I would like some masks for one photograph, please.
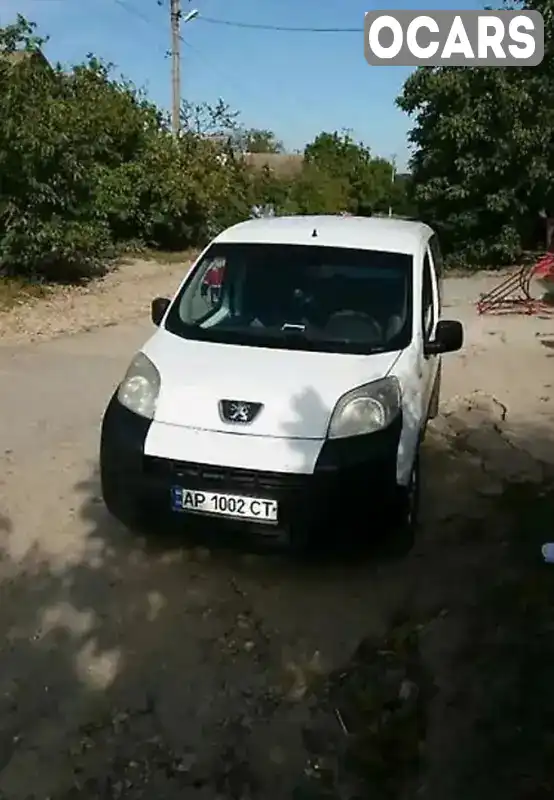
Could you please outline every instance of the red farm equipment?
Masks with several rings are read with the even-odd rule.
[[[507,314],[511,313],[533,315],[539,313],[554,312],[554,252],[547,252],[537,262],[524,265],[514,273],[506,277],[491,290],[480,297],[476,304],[478,313]],[[540,286],[544,295],[539,299],[532,296],[531,290],[534,281]]]

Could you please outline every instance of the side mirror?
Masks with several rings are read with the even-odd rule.
[[[426,355],[438,355],[444,353],[459,351],[462,348],[464,339],[464,332],[462,324],[458,321],[454,320],[440,320],[437,325],[434,340],[425,344],[424,351]]]
[[[164,297],[157,297],[152,301],[151,308],[151,319],[154,325],[159,326],[172,300]]]

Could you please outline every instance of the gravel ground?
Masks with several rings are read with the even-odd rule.
[[[0,346],[45,340],[62,335],[67,335],[142,317],[148,313],[150,302],[155,296],[172,293],[177,287],[191,261],[185,254],[182,263],[162,263],[153,260],[131,259],[124,261],[119,267],[102,278],[80,288],[68,287],[57,287],[45,298],[17,305],[8,312],[0,313]]]
[[[258,798],[284,800],[308,777],[318,782],[317,760],[329,744],[338,752],[358,726],[349,694],[374,709],[376,685],[382,695],[392,692],[410,712],[394,730],[393,747],[381,752],[380,741],[364,739],[365,768],[377,784],[385,773],[408,779],[408,765],[423,738],[427,742],[429,782],[426,797],[455,798],[444,782],[456,753],[460,711],[453,701],[456,653],[469,608],[492,577],[503,547],[495,505],[507,479],[541,480],[554,459],[551,349],[554,342],[551,319],[477,318],[471,303],[491,279],[451,279],[446,284],[447,313],[465,321],[468,341],[463,352],[445,360],[443,408],[425,446],[424,520],[417,546],[406,558],[388,560],[366,552],[298,563],[281,556],[240,552],[223,545],[209,548],[183,540],[136,540],[108,517],[100,499],[96,467],[99,422],[103,408],[132,355],[150,331],[148,305],[152,295],[172,292],[183,269],[142,263],[124,268],[97,287],[47,300],[1,317],[0,380],[0,719],[0,796],[3,800],[91,798],[174,799]],[[355,687],[337,688],[342,676],[353,674],[346,662],[362,640],[370,642],[358,654]],[[428,674],[438,690],[422,711],[413,698],[426,698]],[[390,636],[406,614],[411,622],[402,636]],[[391,719],[389,702],[369,731]],[[409,638],[416,629],[419,647]]]

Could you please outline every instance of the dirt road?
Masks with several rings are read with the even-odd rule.
[[[553,436],[554,333],[551,319],[476,319],[470,302],[490,279],[451,279],[447,286],[448,315],[466,321],[468,343],[463,353],[445,360],[444,409],[426,444],[425,520],[420,540],[411,555],[394,563],[369,558],[352,562],[299,564],[283,558],[136,541],[108,517],[99,496],[96,462],[100,414],[132,354],[150,332],[149,322],[134,322],[42,342],[0,346],[0,797],[12,800],[81,797],[215,798],[229,797],[289,798],[304,769],[307,754],[306,729],[312,709],[307,688],[312,677],[342,664],[365,636],[385,633],[393,615],[407,606],[423,619],[439,615],[424,653],[446,695],[452,634],[445,639],[441,610],[461,615],[499,544],[466,532],[483,525],[489,505],[507,478],[521,476],[538,481],[554,459]],[[435,715],[446,714],[447,696],[435,708]]]

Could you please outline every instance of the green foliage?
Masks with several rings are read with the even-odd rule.
[[[301,214],[324,214],[347,213],[363,215],[386,211],[392,204],[397,213],[404,213],[406,204],[404,183],[393,183],[393,165],[383,159],[373,158],[369,150],[362,144],[355,143],[348,133],[321,133],[305,150],[303,166],[295,176],[281,177],[266,167],[254,180],[254,195],[261,205],[272,205],[278,213]]]
[[[321,133],[313,143],[307,146],[305,152],[305,159],[308,164],[331,178],[342,186],[341,199],[345,200],[344,210],[352,214],[367,215],[373,212],[382,212],[387,210],[392,200],[393,172],[394,168],[392,164],[383,159],[372,157],[369,149],[362,144],[355,143],[348,132],[340,133]]]
[[[40,54],[45,41],[36,36],[35,26],[22,17],[0,32],[0,275],[74,280],[99,273],[112,255],[132,241],[167,251],[202,245],[224,227],[249,216],[253,206],[272,206],[277,213],[388,213],[422,217],[438,229],[449,261],[472,266],[498,266],[515,262],[525,249],[540,247],[542,217],[554,214],[554,0],[526,0],[525,6],[542,12],[546,28],[546,56],[541,65],[532,69],[501,68],[420,68],[409,77],[396,103],[413,118],[411,175],[396,175],[394,164],[375,156],[347,132],[322,132],[306,149],[298,170],[257,169],[241,155],[246,151],[280,157],[284,147],[271,130],[246,129],[222,99],[215,104],[182,104],[180,137],[172,137],[168,118],[128,81],[114,78],[112,67],[91,56],[68,72],[49,66]]]
[[[554,151],[552,144],[554,129],[554,19],[551,0],[529,0],[526,5],[544,13],[546,54],[542,65],[532,68],[484,68],[464,69],[452,67],[420,68],[409,77],[397,102],[415,120],[410,139],[415,149],[412,161],[414,196],[420,215],[438,227],[446,251],[467,264],[499,266],[516,262],[524,249],[537,246],[540,233],[539,215],[544,211],[554,212]]]
[[[241,130],[237,138],[239,144],[244,151],[252,153],[284,153],[284,145],[276,136],[274,132],[266,129],[252,129]]]
[[[167,251],[202,245],[223,228],[249,216],[253,205],[273,205],[278,213],[331,213],[347,210],[360,214],[389,204],[392,191],[390,163],[371,158],[368,150],[340,134],[322,134],[306,151],[305,163],[297,176],[280,177],[267,168],[260,173],[248,167],[242,155],[245,143],[253,150],[278,153],[283,147],[271,131],[246,130],[239,125],[238,117],[221,99],[216,105],[183,103],[181,114],[181,136],[172,136],[168,118],[128,81],[114,79],[112,66],[91,56],[68,72],[50,66],[40,54],[44,41],[35,36],[35,26],[20,16],[16,23],[0,30],[0,274],[9,277],[75,280],[101,273],[109,258],[132,241]]]
[[[287,213],[310,214],[332,214],[348,210],[348,185],[345,179],[319,168],[308,161],[299,175],[291,184],[286,209]]]
[[[251,179],[251,195],[252,205],[257,204],[261,206],[270,206],[283,214],[289,203],[289,196],[293,182],[288,178],[284,178],[280,177],[266,165],[258,172],[253,173]]]
[[[21,17],[17,23],[0,32],[0,144],[0,262],[3,274],[72,279],[99,273],[114,248],[129,240],[140,240],[155,247],[182,248],[207,240],[219,227],[243,216],[245,209],[233,204],[237,168],[223,165],[220,146],[204,136],[209,127],[232,124],[226,105],[184,107],[184,136],[175,140],[163,115],[129,83],[111,78],[111,67],[91,58],[67,74],[27,58],[14,66],[9,57],[16,50],[37,50],[43,43],[34,37],[34,27]]]

